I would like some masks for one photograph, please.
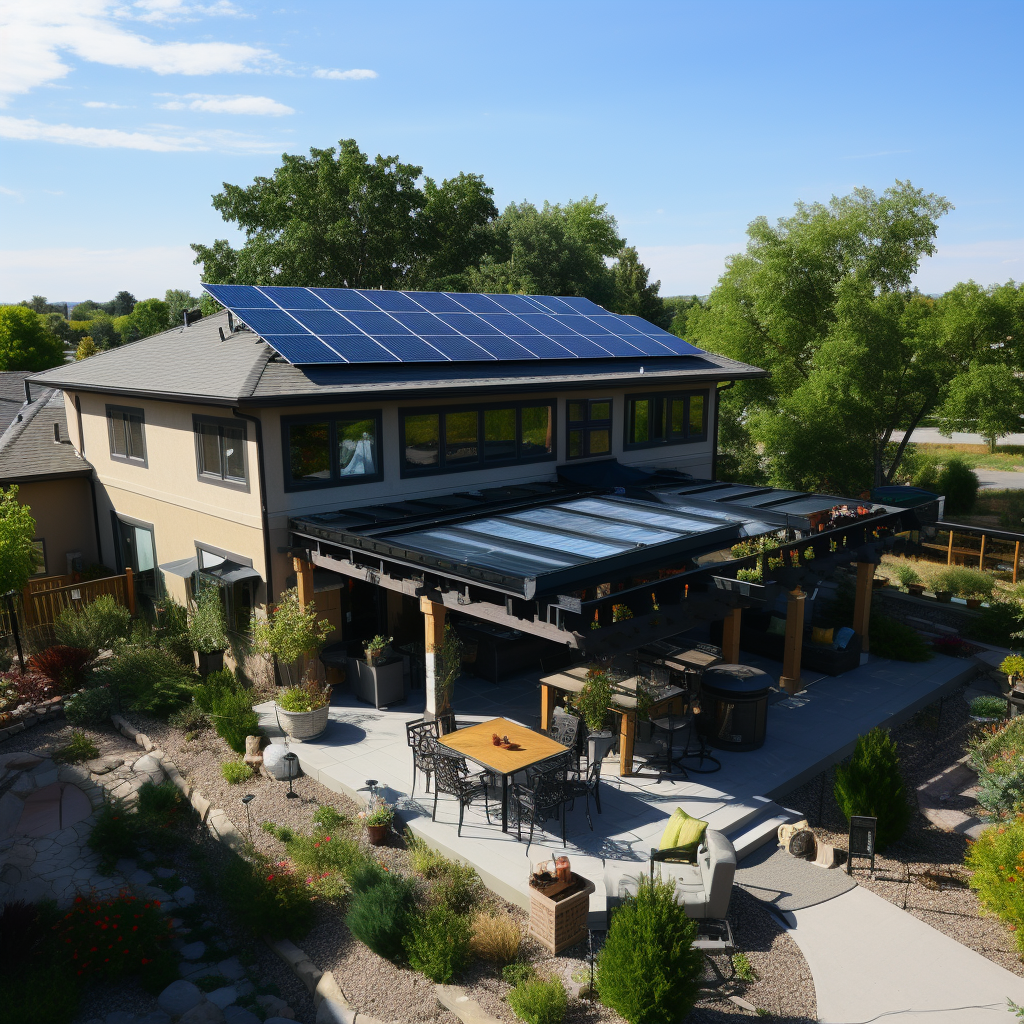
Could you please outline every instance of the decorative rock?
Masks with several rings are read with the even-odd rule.
[[[263,750],[263,766],[271,776],[279,781],[286,781],[288,777],[288,764],[284,761],[284,757],[289,751],[288,747],[280,743],[272,743]]]
[[[188,906],[195,902],[195,894],[193,889],[189,886],[184,886],[173,893],[173,899],[181,906]]]
[[[154,874],[161,879],[165,879],[173,877],[176,875],[176,870],[162,867],[158,867],[154,869]]]
[[[193,980],[203,977],[219,975],[215,967],[205,962],[193,963],[186,961],[182,961],[179,966],[179,972],[183,978]]]
[[[190,800],[192,806],[198,814],[201,821],[205,821],[207,815],[210,809],[210,803],[198,790],[194,790],[191,795]]]
[[[180,1018],[179,1024],[223,1024],[225,1019],[223,1013],[215,1004],[205,1001],[190,1010]]]
[[[247,979],[240,980],[234,986],[238,994],[239,999],[249,996],[253,993],[254,989],[253,983]]]
[[[248,1010],[238,1006],[227,1006],[224,1011],[224,1019],[227,1024],[260,1024],[260,1019]]]
[[[108,757],[103,757],[86,762],[86,766],[93,775],[101,776],[110,772],[124,764],[124,758]]]
[[[233,1003],[239,998],[239,994],[234,985],[221,987],[207,994],[207,999],[223,1010],[226,1007]]]
[[[201,941],[196,941],[185,946],[180,950],[180,954],[183,959],[191,961],[196,961],[200,960],[204,953],[206,948],[205,943]]]
[[[262,736],[247,736],[245,740],[245,753],[242,761],[251,765],[258,770],[264,759],[260,749],[262,741]]]
[[[123,875],[127,876],[137,870],[137,864],[135,860],[130,858],[122,858],[117,861],[115,866],[117,871]]]
[[[237,957],[233,957],[220,962],[217,966],[219,973],[224,977],[230,981],[240,981],[245,975],[245,970],[240,963]]]
[[[144,870],[140,869],[134,872],[128,877],[128,881],[135,885],[144,886],[148,886],[153,880],[153,875]]]
[[[106,1016],[104,1020],[106,1024],[137,1024],[137,1018],[135,1014],[123,1011],[114,1011]]]
[[[22,770],[34,767],[42,762],[44,758],[31,753],[22,753],[9,755],[4,767],[8,769],[18,770]]]
[[[162,780],[164,775],[163,768],[159,760],[150,753],[146,753],[135,761],[132,766],[132,770],[137,774],[144,774],[149,776],[156,781]]]
[[[140,732],[135,734],[135,742],[140,746],[144,748],[148,753],[154,749],[154,745],[151,741],[148,736]]]
[[[201,992],[193,983],[183,980],[172,982],[157,998],[158,1004],[162,1010],[173,1017],[184,1014],[195,1007],[204,1000]]]

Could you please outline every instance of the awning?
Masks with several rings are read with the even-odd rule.
[[[254,568],[229,560],[225,560],[216,566],[202,570],[202,574],[207,577],[211,577],[223,584],[228,585],[248,579],[262,580],[261,576]],[[197,556],[163,564],[158,567],[163,571],[184,578],[188,578],[199,569]]]

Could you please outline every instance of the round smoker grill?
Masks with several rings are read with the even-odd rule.
[[[701,680],[702,712],[696,719],[698,730],[711,746],[719,749],[745,751],[758,749],[765,742],[768,696],[773,684],[768,674],[754,667],[736,664],[723,664],[706,669]]]

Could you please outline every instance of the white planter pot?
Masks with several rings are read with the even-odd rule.
[[[283,732],[290,738],[297,741],[311,740],[319,736],[326,730],[329,718],[329,705],[307,712],[289,712],[275,705],[279,725]]]

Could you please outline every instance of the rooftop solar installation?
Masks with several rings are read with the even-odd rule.
[[[699,355],[704,351],[637,316],[613,314],[583,297],[528,296],[505,294],[453,293],[203,284],[204,289],[292,365],[428,362],[466,362],[627,358]]]

